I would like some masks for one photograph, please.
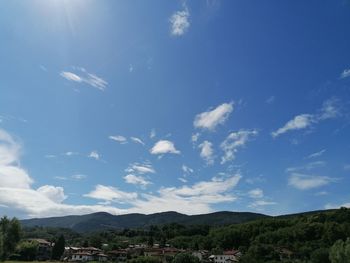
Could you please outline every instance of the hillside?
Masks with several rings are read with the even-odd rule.
[[[113,215],[104,212],[75,216],[77,215],[45,218],[38,218],[23,220],[20,222],[25,226],[31,227],[35,226],[68,228],[78,232],[95,231],[106,229],[142,228],[148,227],[151,225],[159,225],[171,223],[177,223],[185,225],[206,225],[217,226],[241,223],[268,217],[268,216],[262,214],[246,212],[227,212],[217,212],[208,214],[194,215],[191,216],[174,212],[167,212],[151,214],[150,215],[140,214]]]

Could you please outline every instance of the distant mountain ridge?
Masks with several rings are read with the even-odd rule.
[[[40,218],[21,220],[22,226],[32,227],[36,226],[49,227],[57,227],[68,228],[78,232],[97,231],[107,229],[143,228],[153,225],[160,225],[172,223],[177,223],[185,225],[206,225],[217,226],[242,223],[258,219],[271,217],[263,214],[247,212],[231,212],[225,211],[206,214],[194,215],[187,215],[170,211],[169,212],[165,212],[146,215],[134,213],[135,214],[114,215],[104,212],[100,212],[83,215],[74,215],[58,217]]]

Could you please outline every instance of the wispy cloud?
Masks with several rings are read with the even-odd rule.
[[[77,180],[82,180],[88,177],[86,176],[88,175],[82,174],[75,174],[71,176],[72,179]]]
[[[134,164],[130,164],[128,168],[125,171],[129,173],[136,173],[143,174],[150,173],[154,173],[156,172],[154,168],[153,168],[151,164],[147,163],[139,164],[141,163],[132,163]]]
[[[125,176],[124,175],[124,179],[127,183],[142,186],[140,187],[145,187],[152,183],[146,179],[146,178],[142,176],[138,176],[133,174],[129,174]]]
[[[200,149],[200,157],[206,161],[207,165],[211,165],[214,164],[214,155],[213,144],[207,140],[203,142],[197,147]]]
[[[75,67],[75,70],[78,72],[62,71],[59,75],[67,80],[79,83],[85,83],[89,85],[102,91],[104,91],[106,88],[108,84],[105,80],[101,78],[94,74],[88,72],[84,69]]]
[[[190,15],[189,11],[186,5],[184,5],[184,9],[180,11],[175,12],[170,18],[169,20],[171,25],[171,34],[174,36],[181,36],[185,33],[186,33],[190,25],[189,19]]]
[[[257,189],[253,189],[248,192],[248,196],[252,198],[263,198],[264,196],[263,190],[259,188],[255,188]]]
[[[322,107],[318,113],[314,114],[302,114],[295,116],[292,120],[288,121],[285,125],[270,134],[275,138],[287,132],[294,130],[299,130],[307,128],[324,120],[335,118],[340,115],[339,101],[335,98],[331,98],[323,103]]]
[[[192,173],[195,171],[193,169],[185,165],[181,165],[183,166],[181,168],[183,172],[187,175]]]
[[[341,73],[340,78],[345,78],[350,77],[350,69],[343,69],[345,70]]]
[[[119,188],[114,187],[101,185],[97,185],[94,190],[89,193],[84,195],[84,196],[101,200],[109,201],[124,204],[122,203],[127,203],[135,201],[139,195],[135,192],[127,192],[117,189]]]
[[[328,177],[326,176],[322,176],[303,174],[297,173],[293,173],[289,176],[288,183],[289,185],[300,190],[307,190],[324,186],[336,181],[338,179]]]
[[[127,141],[126,137],[119,135],[113,135],[112,137],[112,135],[108,137],[110,139],[120,143],[123,144],[127,143]]]
[[[150,133],[150,137],[151,139],[155,138],[156,134],[156,133],[155,129],[152,129]]]
[[[145,145],[145,144],[140,138],[134,137],[130,137],[131,140],[136,143],[143,145]]]
[[[248,206],[255,209],[261,209],[259,208],[266,206],[275,205],[278,203],[271,201],[261,200],[257,200],[255,201]]]
[[[215,109],[209,111],[203,112],[197,115],[194,120],[194,127],[197,128],[206,129],[212,131],[219,125],[220,125],[224,124],[227,119],[232,111],[233,111],[233,103],[223,103],[215,108]]]
[[[307,157],[308,159],[315,158],[322,156],[326,151],[326,149],[323,149],[319,151],[311,154],[308,156]]]
[[[241,130],[239,131],[230,133],[226,139],[222,142],[220,146],[221,148],[224,152],[224,156],[222,156],[221,160],[221,164],[223,164],[227,162],[235,159],[235,156],[238,151],[238,149],[244,147],[249,140],[253,137],[254,137],[258,134],[258,130]]]
[[[150,153],[153,154],[157,155],[160,154],[172,153],[173,154],[180,154],[180,151],[176,149],[174,143],[168,140],[160,140],[151,148]]]
[[[96,151],[91,151],[89,155],[87,156],[90,158],[94,158],[92,159],[99,160],[100,158],[100,156],[98,152]]]

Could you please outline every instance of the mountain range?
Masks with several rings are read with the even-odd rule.
[[[263,214],[247,212],[231,212],[225,211],[206,214],[194,215],[187,215],[171,211],[169,212],[165,212],[146,215],[137,213],[121,215],[113,215],[105,212],[101,212],[83,215],[74,215],[58,217],[41,218],[37,218],[21,220],[22,225],[28,227],[40,226],[43,227],[55,227],[68,228],[78,232],[96,231],[108,229],[142,228],[146,228],[152,225],[160,225],[172,223],[177,223],[185,225],[204,225],[217,226],[242,223],[258,219],[271,217]]]

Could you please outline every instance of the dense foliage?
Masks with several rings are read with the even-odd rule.
[[[12,220],[8,219],[6,216],[0,219],[0,260],[3,260],[2,261],[6,259],[15,251],[17,244],[20,240],[21,236],[21,226],[19,222],[16,218],[10,219]]]
[[[176,223],[152,226],[141,229],[107,230],[93,233],[79,234],[66,230],[51,228],[25,228],[25,236],[45,237],[53,241],[63,233],[67,244],[78,246],[90,246],[103,247],[103,243],[109,245],[103,248],[108,250],[126,247],[131,244],[157,244],[161,246],[170,245],[178,248],[195,250],[202,249],[208,250],[213,253],[219,253],[227,249],[239,249],[243,255],[240,262],[261,262],[319,262],[326,263],[349,262],[350,232],[350,209],[342,208],[337,210],[283,217],[267,218],[241,224],[217,227],[213,227],[202,225],[182,225]]]

